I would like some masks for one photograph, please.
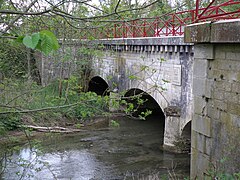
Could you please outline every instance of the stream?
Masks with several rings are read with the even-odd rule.
[[[163,140],[163,127],[164,123],[156,117],[152,117],[145,121],[132,119],[124,117],[113,118],[120,124],[119,127],[108,127],[104,126],[94,130],[90,130],[76,134],[58,135],[51,135],[42,139],[34,146],[27,144],[21,146],[10,154],[2,163],[2,169],[5,168],[4,173],[0,175],[0,179],[13,180],[23,179],[42,180],[58,179],[65,180],[95,180],[150,179],[168,179],[167,176],[175,176],[181,179],[189,176],[190,166],[190,154],[177,154],[164,151],[161,147]],[[4,148],[0,147],[1,154],[3,154]]]

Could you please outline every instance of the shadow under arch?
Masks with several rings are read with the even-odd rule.
[[[134,106],[135,109],[137,106],[137,111],[132,114],[134,117],[138,117],[139,116],[141,112],[143,112],[147,110],[151,110],[152,112],[152,114],[146,117],[146,120],[140,120],[146,123],[150,123],[153,122],[153,125],[159,128],[159,133],[161,137],[159,137],[161,140],[160,144],[163,145],[164,132],[165,124],[165,116],[163,111],[157,102],[151,95],[146,92],[142,91],[142,90],[137,88],[133,88],[133,89],[128,90],[123,97],[128,103],[132,103]],[[134,96],[139,97],[145,102],[141,105],[138,105],[137,98],[133,98],[136,97]]]
[[[110,94],[109,90],[109,86],[105,80],[99,76],[95,76],[89,81],[88,88],[88,92],[94,92],[98,95],[105,96],[109,96]]]
[[[183,144],[184,150],[185,151],[190,152],[191,146],[191,122],[193,121],[189,121],[184,127],[181,134],[181,139],[182,143],[185,143]]]

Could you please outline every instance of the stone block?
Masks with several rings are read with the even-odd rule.
[[[215,59],[221,59],[225,60],[226,58],[226,52],[224,51],[217,51],[215,48]]]
[[[209,61],[204,61],[199,59],[195,59],[193,65],[193,76],[196,77],[207,77],[207,73],[209,69],[208,70],[209,66]]]
[[[213,42],[221,43],[219,42],[228,43],[240,42],[240,24],[240,20],[238,19],[234,20],[224,20],[212,23],[211,26],[211,42]]]
[[[189,25],[184,28],[184,41],[186,42],[195,43],[199,42],[200,43],[206,42],[210,42],[210,34],[211,34],[210,30],[211,22],[205,22],[203,23],[198,23]]]
[[[212,94],[214,83],[213,79],[206,79],[206,83],[205,94],[205,98],[208,97],[206,98],[211,98],[212,96]]]
[[[223,102],[225,101],[219,100],[214,100],[213,104],[215,108],[216,108],[221,111],[227,111],[228,107],[227,103]]]
[[[212,66],[213,69],[222,70],[237,71],[240,69],[240,63],[238,61],[234,60],[227,59],[227,60],[218,59],[215,61],[213,61]]]
[[[211,137],[211,119],[208,117],[204,117],[196,114],[195,113],[193,117],[192,128],[193,130],[202,134],[208,137]]]
[[[194,99],[194,113],[200,115],[202,115],[206,113],[206,109],[207,101],[206,103],[205,98],[199,96],[195,96]]]
[[[194,56],[195,58],[199,58],[205,60],[213,60],[214,58],[214,45],[210,44],[195,44],[194,50],[195,52],[194,51]]]
[[[240,95],[240,83],[233,83],[232,86],[232,92],[239,93]]]
[[[197,138],[198,132],[197,132],[194,130],[192,130],[191,135],[191,147],[192,147],[196,149],[197,149],[197,145],[198,143]]]
[[[207,116],[211,118],[212,119],[219,119],[220,117],[220,110],[213,106],[208,106],[207,109]]]
[[[224,100],[225,96],[223,95],[227,92],[220,90],[216,90],[214,91],[213,92],[213,99],[220,100]]]
[[[193,148],[191,150],[191,164],[190,175],[191,179],[205,179],[204,175],[207,173],[207,169],[209,169],[210,160],[210,156],[200,152],[197,149]]]
[[[240,116],[240,104],[236,103],[228,103],[228,112],[232,114]]]
[[[206,143],[205,136],[199,133],[197,133],[197,147],[196,147],[198,150],[199,151],[202,153],[204,153],[206,145]]]
[[[175,117],[169,116],[167,117],[166,118],[165,123],[164,140],[164,145],[169,146],[174,146],[174,144],[177,140],[176,138],[180,136],[180,117]]]
[[[212,142],[212,138],[207,137],[205,138],[206,144],[204,153],[210,156],[211,154]]]
[[[193,81],[193,94],[196,96],[204,96],[206,87],[206,80],[203,78],[195,78],[194,76]]]
[[[236,53],[237,52],[227,52],[226,55],[226,59],[229,60],[239,60],[240,62],[240,52]]]
[[[231,113],[230,117],[231,116],[232,123],[234,127],[239,128],[240,128],[240,116],[236,115],[232,115]]]
[[[230,92],[231,91],[231,87],[232,87],[231,83],[226,81],[216,81],[214,84],[215,91],[217,88],[217,90],[221,90]]]
[[[239,97],[240,95],[238,93],[232,92],[225,92],[224,95],[224,102],[237,103],[239,102]]]

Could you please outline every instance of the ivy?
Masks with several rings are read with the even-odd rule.
[[[33,35],[19,36],[17,39],[18,42],[22,43],[27,47],[32,49],[36,49],[42,52],[46,55],[47,55],[51,52],[58,49],[59,47],[59,45],[56,36],[50,31],[46,30],[42,30],[42,31],[35,33],[31,34]]]

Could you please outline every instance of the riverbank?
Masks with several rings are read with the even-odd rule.
[[[91,130],[95,129],[104,128],[111,126],[110,122],[114,120],[114,118],[121,117],[125,117],[126,115],[122,113],[115,113],[117,114],[113,114],[106,116],[99,116],[90,118],[83,121],[80,121],[76,119],[70,119],[68,120],[64,118],[53,120],[51,120],[51,123],[43,122],[44,121],[35,122],[31,121],[29,117],[25,117],[21,125],[18,129],[12,131],[8,131],[4,133],[0,136],[0,146],[13,146],[26,143],[27,141],[32,140],[36,138],[41,138],[45,136],[49,136],[49,134],[61,135],[62,134],[76,134],[80,132]]]

